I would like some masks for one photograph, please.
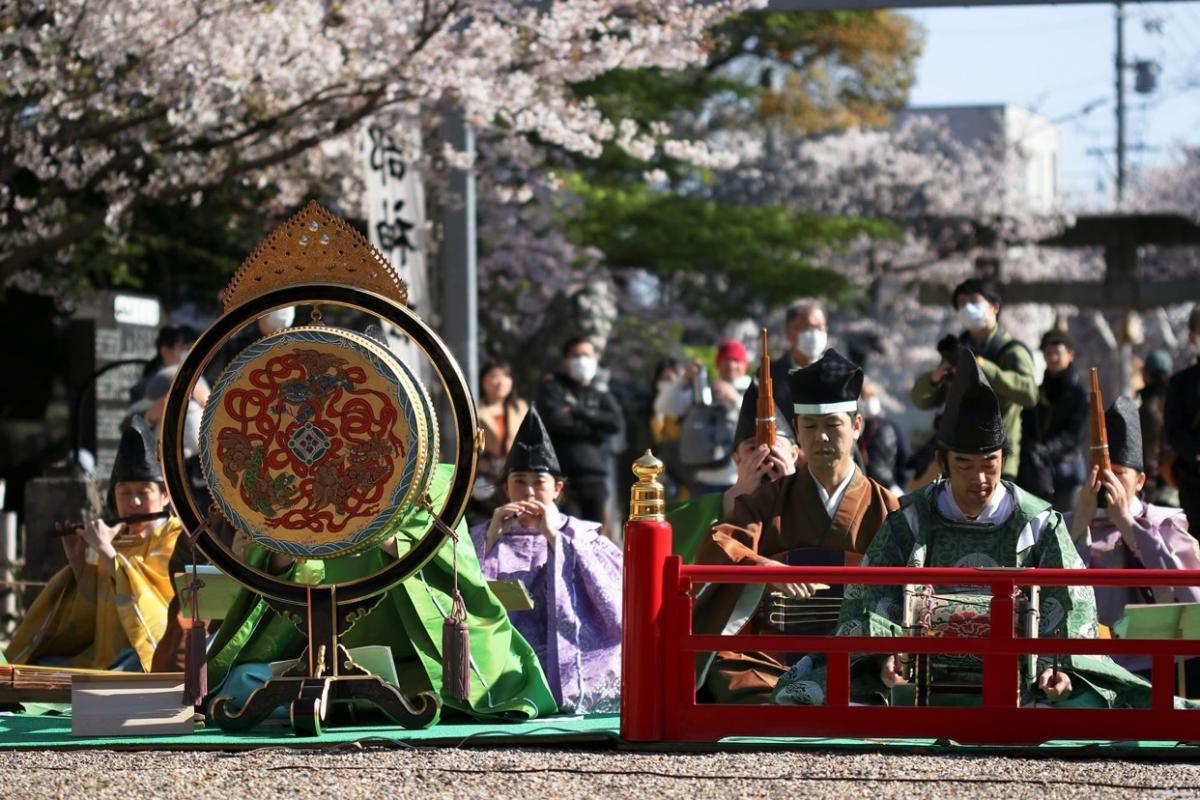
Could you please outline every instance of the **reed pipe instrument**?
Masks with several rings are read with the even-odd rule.
[[[1099,469],[1101,475],[1105,472],[1111,470],[1111,464],[1104,408],[1097,368],[1093,367],[1090,371],[1091,388],[1089,398],[1090,450],[1090,469]],[[1097,496],[1097,506],[1103,508],[1107,506],[1107,496],[1102,487]]]
[[[134,525],[166,518],[172,515],[169,508],[158,512],[128,515],[122,517],[104,518],[100,519],[104,524],[110,527],[121,525]],[[63,522],[56,522],[49,534],[53,537],[63,537],[80,533],[84,527],[85,523],[79,520],[72,520]]]
[[[776,435],[776,421],[771,370],[771,362],[767,329],[763,328],[760,333],[760,355],[759,386],[756,411],[756,445],[774,447]]]

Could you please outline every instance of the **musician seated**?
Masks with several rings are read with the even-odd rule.
[[[755,566],[831,566],[856,563],[897,501],[888,490],[866,476],[852,460],[864,421],[857,409],[864,371],[831,349],[821,359],[788,375],[796,435],[809,460],[804,469],[760,485],[754,492],[736,498],[733,512],[702,541],[695,561],[707,564]],[[699,633],[832,633],[842,588],[807,582],[770,587],[760,584],[712,584],[701,589],[695,603],[694,628]],[[788,670],[784,653],[720,652],[699,658],[698,683],[715,702],[767,703],[778,677]]]
[[[869,566],[1083,568],[1061,516],[1046,501],[1026,493],[1001,475],[1009,451],[999,401],[973,357],[963,350],[939,426],[937,455],[945,477],[901,499],[900,509],[891,513],[861,562]],[[836,632],[840,635],[899,636],[914,635],[987,636],[989,595],[985,587],[913,587],[848,585]],[[1023,675],[1022,702],[1092,707],[1143,706],[1149,703],[1149,685],[1105,657],[1067,656],[1056,662],[1045,656]],[[895,656],[855,655],[851,663],[851,701],[872,704],[892,702],[893,689],[915,681],[935,681],[958,688],[955,703],[973,692],[977,703],[983,675],[977,656],[931,656],[920,675],[911,673]],[[1044,587],[1039,591],[1037,637],[1095,638],[1097,634],[1095,599],[1090,587]],[[783,704],[820,704],[824,702],[824,657],[801,658],[778,682],[773,699]],[[881,643],[880,651],[902,653],[902,645]]]
[[[169,503],[152,433],[143,419],[137,416],[123,433],[111,474],[108,511],[118,518],[114,525],[93,518],[62,539],[69,564],[52,577],[14,633],[5,655],[8,662],[138,672],[149,671],[156,646],[166,627],[168,606],[174,594],[167,565],[183,525],[174,517],[151,517],[167,510]]]
[[[497,508],[491,520],[469,529],[483,576],[489,580],[518,581],[534,599],[532,609],[509,610],[510,621],[535,650],[560,710],[580,713],[617,712],[620,704],[620,660],[623,563],[621,549],[603,535],[598,522],[586,521],[561,513],[557,504],[564,486],[559,460],[536,408],[530,408],[516,435],[502,472],[506,501]]]
[[[1068,517],[1071,535],[1086,565],[1092,569],[1200,569],[1200,557],[1196,540],[1189,532],[1187,517],[1181,509],[1154,505],[1140,499],[1145,481],[1141,427],[1138,409],[1132,400],[1122,396],[1104,413],[1111,469],[1101,473],[1098,467],[1093,469],[1089,479],[1077,495],[1074,512]],[[1112,586],[1095,588],[1099,623],[1110,627],[1123,617],[1127,603],[1200,603],[1200,587],[1186,586],[1145,588]],[[1200,658],[1186,660],[1187,697],[1200,697]],[[1150,660],[1149,656],[1122,656],[1114,660],[1143,677],[1149,677]],[[1101,490],[1106,498],[1104,508],[1098,503]]]
[[[673,530],[673,552],[682,556],[687,563],[692,562],[701,543],[710,536],[712,526],[731,513],[738,498],[753,493],[765,482],[776,481],[795,472],[806,465],[782,401],[786,395],[780,395],[780,402],[774,403],[773,445],[759,444],[757,416],[758,384],[753,382],[744,394],[734,435],[733,461],[736,467],[737,479],[731,487],[722,492],[712,492],[668,506],[667,516]]]

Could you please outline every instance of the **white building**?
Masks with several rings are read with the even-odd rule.
[[[1008,177],[1004,189],[1008,196],[1006,206],[1015,212],[1022,209],[1038,214],[1052,213],[1058,207],[1060,187],[1059,171],[1061,140],[1060,130],[1051,120],[1019,107],[1011,105],[973,105],[969,106],[930,106],[909,108],[897,115],[897,125],[909,116],[919,115],[943,122],[960,142],[982,151],[994,153],[1005,160],[1003,173]]]

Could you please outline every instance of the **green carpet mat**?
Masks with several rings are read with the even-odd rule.
[[[327,747],[353,743],[408,744],[415,746],[459,746],[469,744],[523,745],[539,743],[609,743],[616,740],[619,727],[619,714],[589,716],[561,716],[520,723],[443,723],[423,730],[408,730],[394,725],[329,727],[318,737],[297,737],[287,725],[266,727],[243,733],[229,733],[214,727],[206,727],[188,735],[90,738],[72,736],[70,716],[0,715],[0,749],[32,750],[82,748],[127,749],[230,750],[270,747]]]
[[[546,746],[586,745],[644,751],[719,752],[775,749],[940,754],[1036,756],[1059,758],[1081,757],[1200,760],[1200,747],[1172,742],[1055,741],[1038,746],[995,746],[961,745],[946,740],[924,739],[863,739],[800,737],[730,737],[718,743],[639,744],[619,742],[619,715],[561,716],[520,723],[451,722],[413,731],[386,725],[327,727],[320,737],[297,737],[286,724],[275,724],[247,733],[228,733],[212,726],[188,735],[90,738],[72,736],[70,716],[21,714],[0,716],[0,751],[58,749],[200,750],[249,750],[273,747],[322,748],[352,745],[453,747],[470,746]]]

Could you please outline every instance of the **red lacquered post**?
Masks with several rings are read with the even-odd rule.
[[[638,480],[631,490],[631,510],[624,534],[621,736],[629,741],[659,741],[663,738],[664,666],[663,605],[666,561],[672,550],[672,531],[664,516],[664,488],[657,480],[665,468],[662,463],[648,451],[632,465]]]

